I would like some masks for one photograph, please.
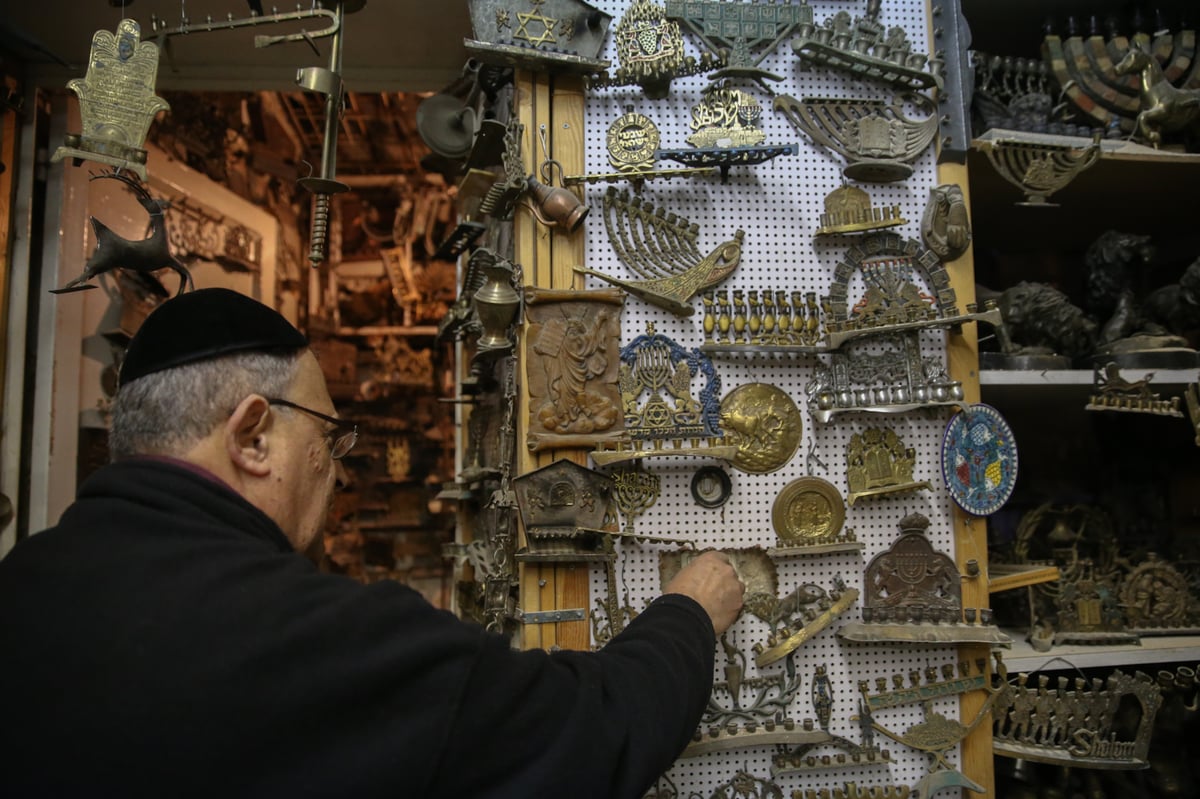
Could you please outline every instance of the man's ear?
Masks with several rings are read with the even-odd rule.
[[[232,463],[239,469],[259,478],[270,473],[268,431],[272,423],[272,415],[269,403],[262,395],[252,394],[242,400],[225,423],[224,438],[226,449]]]

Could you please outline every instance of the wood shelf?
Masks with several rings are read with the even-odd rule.
[[[1200,663],[1200,635],[1160,636],[1143,636],[1140,643],[1113,645],[1091,645],[1079,644],[1055,646],[1046,652],[1038,652],[1027,642],[1022,630],[1004,630],[1012,640],[1012,648],[1003,654],[1004,662],[1010,672],[1069,669],[1074,668],[1137,666],[1177,662]]]
[[[1059,580],[1060,572],[1057,566],[1049,565],[1023,564],[994,564],[989,567],[989,574],[988,589],[990,594]]]

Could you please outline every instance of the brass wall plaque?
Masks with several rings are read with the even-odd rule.
[[[803,431],[803,422],[798,408],[788,393],[772,385],[761,383],[739,385],[722,400],[720,410],[720,424],[725,433],[726,443],[735,445],[737,450],[731,462],[737,468],[750,474],[763,474],[777,471],[791,460],[799,446]]]
[[[807,546],[830,543],[836,541],[843,525],[845,514],[844,502],[838,490],[828,481],[812,476],[805,476],[791,482],[777,496],[772,509],[772,523],[778,538],[785,544],[795,546]]]

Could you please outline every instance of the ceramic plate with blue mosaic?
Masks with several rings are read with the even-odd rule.
[[[995,408],[985,404],[972,404],[952,418],[946,428],[942,448],[942,464],[945,483],[952,498],[965,511],[977,516],[986,516],[995,512],[1007,502],[1014,489],[1018,471],[1018,454],[1013,432],[1006,421]]]

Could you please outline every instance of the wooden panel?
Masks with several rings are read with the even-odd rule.
[[[17,170],[17,116],[15,112],[0,111],[0,161],[6,168],[0,175],[0,375],[4,375],[6,363],[6,347],[3,338],[6,334],[8,323],[8,298],[9,276],[11,268],[10,255],[12,249],[10,245],[11,225],[15,184],[14,180]],[[2,386],[0,386],[0,405],[3,401]]]
[[[967,561],[976,560],[980,570],[976,578],[962,580],[962,607],[986,608],[990,606],[987,577],[986,521],[971,516],[956,507],[954,515],[955,555],[960,574],[967,574]],[[964,325],[961,332],[949,335],[947,356],[950,377],[962,382],[965,400],[972,403],[980,402],[980,391],[978,369],[978,338],[977,325]],[[994,768],[992,746],[992,725],[990,717],[983,721],[963,743],[961,748],[962,770],[966,776],[984,787],[987,795],[994,795]],[[959,308],[975,301],[973,248],[969,247],[959,259],[946,264],[952,289],[956,292]],[[962,189],[969,210],[970,201],[966,166],[954,164],[941,164],[938,169],[938,179],[941,184],[957,183]],[[984,691],[975,691],[962,695],[960,702],[960,719],[967,724],[976,716],[986,699]],[[987,646],[960,646],[959,659],[973,662],[978,659],[987,660],[990,656]]]
[[[553,78],[545,73],[516,72],[517,117],[524,126],[522,149],[527,173],[548,184],[559,185],[561,176],[556,169],[544,175],[540,167],[549,157],[561,164],[565,171],[582,172],[584,156],[582,84],[578,78]],[[584,242],[582,231],[572,234],[542,225],[527,208],[517,210],[514,221],[515,261],[521,265],[527,286],[561,289],[577,287],[573,266],[582,262]],[[580,564],[523,564],[520,575],[520,607],[527,612],[557,609],[589,608],[589,568]],[[522,647],[586,649],[590,646],[590,624],[588,620],[524,626]],[[587,466],[586,450],[551,450],[533,454],[523,446],[528,424],[529,396],[522,378],[519,394],[517,421],[517,474],[524,474],[563,458]],[[523,333],[519,338],[517,349],[522,377],[525,363],[526,343]]]

